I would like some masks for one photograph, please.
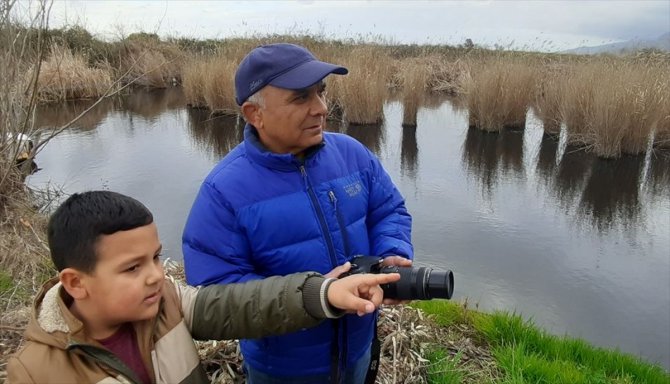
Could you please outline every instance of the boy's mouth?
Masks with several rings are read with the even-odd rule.
[[[161,291],[159,290],[150,295],[146,297],[145,296],[144,302],[148,304],[153,304],[159,301],[161,297]]]

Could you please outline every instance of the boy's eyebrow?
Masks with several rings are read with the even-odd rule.
[[[145,255],[138,255],[130,259],[126,260],[123,261],[122,265],[131,264],[145,258],[147,256]],[[161,243],[155,251],[154,250],[153,256],[159,255],[161,252],[163,247]]]

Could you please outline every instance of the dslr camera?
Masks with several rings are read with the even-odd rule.
[[[401,277],[397,282],[385,284],[381,285],[385,298],[404,300],[429,300],[435,298],[442,298],[449,299],[452,297],[454,280],[453,273],[449,270],[443,271],[425,267],[418,267],[382,266],[383,257],[373,256],[355,256],[351,262],[351,270],[345,275],[364,273],[399,273]]]

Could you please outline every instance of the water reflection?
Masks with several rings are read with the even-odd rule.
[[[197,147],[210,154],[215,159],[219,159],[224,156],[239,143],[243,140],[243,136],[244,124],[243,120],[236,116],[210,116],[209,110],[188,108],[188,129]]]
[[[518,130],[504,129],[500,134],[500,140],[498,141],[497,150],[500,154],[502,171],[505,176],[511,176],[517,179],[523,176],[524,172],[523,161],[523,147],[524,130]]]
[[[380,154],[380,150],[384,141],[384,133],[383,124],[367,125],[357,125],[349,124],[346,129],[346,134],[356,139],[363,144],[374,153],[379,156]]]
[[[71,121],[94,104],[95,100],[76,100],[60,103],[56,103],[43,105],[39,105],[36,109],[35,126],[41,131],[45,131],[60,128]],[[90,131],[96,128],[109,113],[115,109],[118,104],[118,100],[114,99],[105,99],[74,123],[68,130],[76,132],[81,132]]]
[[[416,177],[418,158],[418,152],[419,152],[416,134],[417,126],[404,126],[402,129],[401,156],[401,163],[402,171],[414,180]]]
[[[556,159],[559,141],[556,136],[544,133],[541,140],[536,165],[536,171],[540,178],[545,184],[549,184],[557,168]]]
[[[124,110],[130,112],[132,118],[132,114],[140,116],[148,120],[154,120],[160,116],[164,111],[183,107],[186,101],[185,97],[181,88],[174,87],[163,89],[142,89],[134,91],[122,98],[122,105]]]
[[[592,220],[593,225],[600,231],[605,231],[618,223],[627,228],[631,228],[639,222],[641,214],[641,209],[638,190],[639,178],[644,165],[644,156],[624,156],[618,159],[610,160],[596,158],[593,162],[589,179],[584,189],[580,203],[580,211]]]
[[[593,159],[593,155],[586,153],[585,149],[568,146],[565,150],[561,158],[553,185],[555,194],[560,205],[567,210],[573,206],[576,199],[580,196],[585,184]]]
[[[647,176],[647,180],[649,189],[655,196],[666,196],[670,195],[670,152],[654,151],[651,155],[649,162],[649,168]]]
[[[468,128],[462,151],[462,161],[467,174],[475,177],[481,184],[482,192],[490,196],[497,181],[498,174],[497,173],[499,161],[499,157],[497,153],[497,148],[500,137],[498,133],[485,131],[474,128]]]

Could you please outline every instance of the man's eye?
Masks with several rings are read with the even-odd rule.
[[[139,264],[135,264],[137,265],[134,265],[126,269],[126,272],[133,272],[139,269]]]

